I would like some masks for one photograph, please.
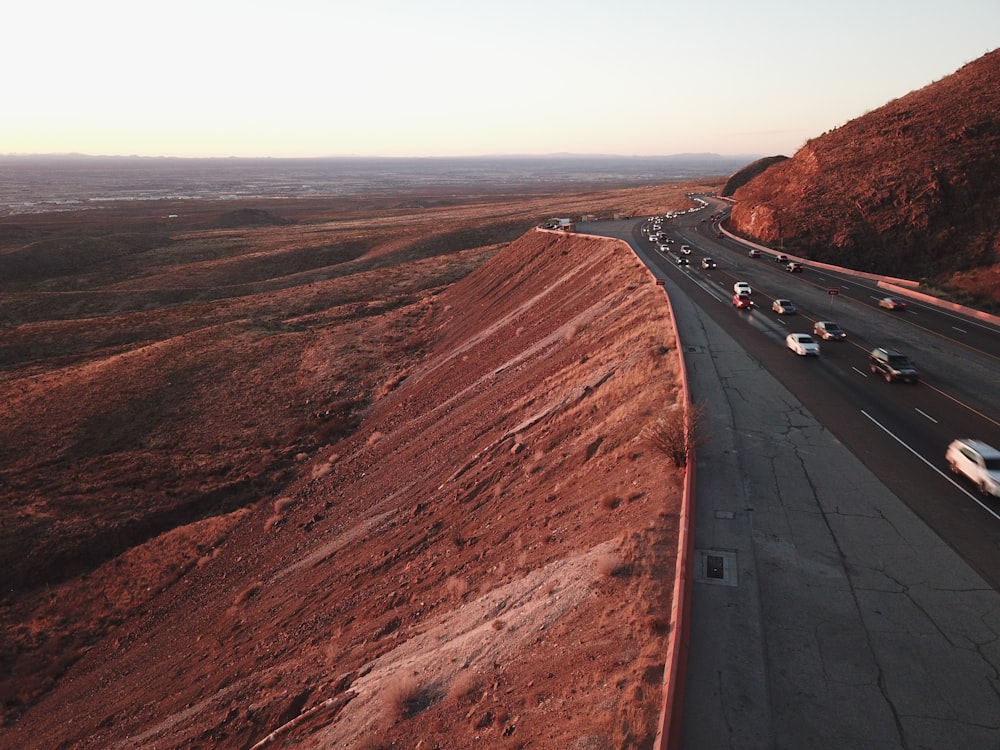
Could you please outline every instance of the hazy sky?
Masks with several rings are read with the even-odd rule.
[[[841,0],[835,3],[798,0],[612,0],[176,0],[162,5],[121,0],[17,0],[4,9],[0,65],[5,73],[0,100],[0,153],[80,153],[185,156],[427,156],[565,152],[640,155],[711,152],[729,155],[793,153],[807,140],[945,76],[1000,45],[1000,0]]]

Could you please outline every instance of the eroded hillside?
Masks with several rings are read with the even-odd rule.
[[[997,49],[947,77],[893,101],[809,142],[790,159],[776,163],[736,192],[731,224],[736,231],[811,258],[878,273],[945,282],[957,272],[991,275],[989,268],[1000,261],[1000,179],[1000,53]]]
[[[662,297],[631,253],[617,243],[534,231],[513,242],[460,249],[472,214],[453,211],[451,225],[438,213],[433,232],[389,239],[330,266],[294,262],[322,231],[312,223],[255,228],[247,264],[216,265],[248,247],[219,230],[173,235],[170,242],[204,254],[178,275],[151,264],[56,290],[8,294],[7,313],[22,316],[6,338],[4,386],[11,408],[4,437],[6,568],[3,627],[11,651],[3,666],[4,742],[37,746],[248,747],[281,727],[304,746],[387,747],[410,736],[439,737],[442,747],[466,747],[487,736],[554,746],[649,746],[658,716],[681,473],[648,436],[659,417],[678,414],[677,357]],[[678,200],[678,189],[623,198],[642,213]],[[288,274],[257,272],[269,251],[286,253]],[[57,294],[70,312],[45,318],[44,294]],[[357,233],[371,238],[371,219]]]

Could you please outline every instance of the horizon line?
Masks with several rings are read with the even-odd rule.
[[[95,154],[79,152],[9,152],[0,154],[0,158],[73,158],[114,159],[189,160],[304,160],[339,159],[397,159],[420,160],[447,159],[487,159],[602,158],[633,159],[658,159],[688,157],[747,158],[763,158],[761,154],[744,153],[722,154],[715,152],[679,152],[667,154],[624,154],[600,152],[589,153],[575,152],[551,152],[539,154],[523,153],[503,153],[464,155],[389,156],[354,154],[300,156],[244,156],[238,155],[216,156],[186,156],[164,155],[122,154]]]

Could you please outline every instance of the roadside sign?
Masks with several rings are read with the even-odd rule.
[[[827,291],[828,295],[833,296],[835,296],[839,294],[840,289],[838,288],[828,288]]]
[[[656,282],[657,286],[665,286],[665,280],[657,277]]]

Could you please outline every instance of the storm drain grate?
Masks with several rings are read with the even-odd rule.
[[[697,564],[695,574],[695,580],[699,582],[732,586],[737,586],[736,553],[732,551],[716,550],[700,550],[697,554]]]
[[[706,557],[706,577],[719,580],[724,580],[725,576],[725,572],[724,557],[720,555],[707,554]]]

